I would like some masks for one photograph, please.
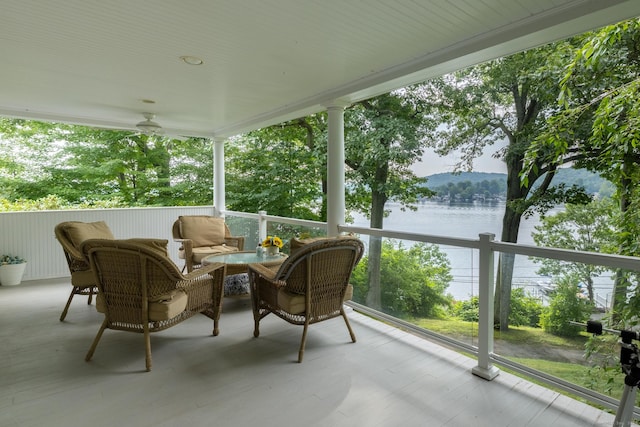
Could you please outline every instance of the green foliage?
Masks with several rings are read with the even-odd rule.
[[[104,201],[119,200],[129,206],[198,205],[211,204],[212,146],[209,140],[191,138],[183,141],[153,136],[141,135],[126,131],[107,130],[61,124],[21,120],[0,119],[0,197],[13,201],[20,199],[38,200],[54,195],[74,205],[100,203]]]
[[[600,199],[585,205],[566,204],[565,210],[558,212],[553,215],[541,217],[541,224],[536,226],[532,234],[535,243],[539,246],[603,253],[615,253],[617,249],[616,240],[617,231],[615,225],[617,221],[616,207],[612,199]],[[557,276],[570,275],[586,285],[590,301],[594,302],[593,283],[593,278],[609,270],[597,265],[568,262],[553,259],[533,258],[534,262],[543,265],[536,273],[544,275]]]
[[[427,120],[420,113],[426,107],[418,88],[410,87],[402,90],[383,95],[355,104],[345,112],[345,161],[348,167],[347,172],[348,185],[346,198],[349,207],[373,218],[371,226],[381,228],[384,214],[384,204],[392,199],[410,210],[417,199],[433,194],[424,184],[426,180],[415,175],[411,169],[412,165],[421,158],[426,144],[425,137],[436,125],[433,121]]]
[[[18,256],[5,254],[0,256],[0,265],[9,265],[22,264],[26,262],[26,260]]]
[[[385,240],[382,245],[381,269],[382,305],[385,312],[404,318],[408,316],[427,317],[441,316],[449,305],[451,300],[445,293],[452,279],[450,271],[450,264],[445,254],[435,245],[417,244],[406,249],[401,242],[395,244],[391,241]],[[364,303],[369,284],[367,271],[369,261],[368,257],[364,257],[354,271],[351,282],[354,287],[354,300]]]
[[[542,314],[540,320],[540,324],[545,331],[552,334],[563,336],[575,336],[584,328],[573,325],[568,322],[585,322],[589,317],[593,309],[593,305],[586,299],[582,297],[577,286],[578,280],[571,276],[565,276],[558,281],[556,289],[552,293],[549,305]]]
[[[541,301],[536,298],[526,294],[523,288],[513,288],[511,294],[511,303],[509,317],[509,324],[515,326],[522,326],[539,327],[541,313],[542,315],[543,307]]]
[[[513,288],[511,295],[511,310],[509,316],[509,323],[514,326],[520,326],[539,327],[540,317],[543,311],[543,306],[539,300],[526,294],[522,288]],[[452,315],[463,321],[478,322],[479,318],[479,301],[477,296],[473,296],[471,299],[464,301],[457,301],[453,304]]]
[[[461,320],[469,322],[479,322],[479,300],[478,296],[474,296],[467,300],[459,301],[455,301],[452,306],[452,310],[451,312],[453,316]]]
[[[26,199],[20,199],[12,201],[0,197],[0,212],[19,211],[65,210],[74,209],[97,209],[120,208],[129,206],[120,199],[116,197],[106,200],[101,200],[93,202],[71,203],[55,195],[51,195],[34,200]]]
[[[326,137],[326,114],[318,114],[256,131],[232,140],[225,152],[227,163],[226,199],[229,209],[241,211],[254,212],[265,210],[268,214],[273,215],[313,220],[326,220],[326,202],[323,190],[326,186],[326,155],[324,154]]]

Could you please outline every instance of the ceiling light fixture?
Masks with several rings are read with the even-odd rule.
[[[155,114],[151,113],[142,113],[146,120],[140,122],[136,124],[136,128],[141,132],[148,135],[152,135],[161,134],[163,131],[162,127],[157,123],[153,121]]]
[[[180,59],[184,62],[189,65],[201,65],[205,62],[200,58],[195,56],[191,56],[188,55],[184,56],[180,56]]]

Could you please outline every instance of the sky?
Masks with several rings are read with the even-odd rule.
[[[436,154],[431,150],[426,150],[420,162],[415,163],[412,167],[413,172],[419,177],[440,173],[447,173],[454,172],[454,167],[460,158],[459,153],[453,153],[447,156],[442,157]],[[491,157],[501,146],[494,145],[486,148],[484,155],[478,158],[474,161],[473,168],[473,172],[486,172],[507,173],[506,165],[502,160]]]

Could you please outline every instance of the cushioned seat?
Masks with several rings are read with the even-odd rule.
[[[188,273],[202,265],[202,259],[210,255],[229,252],[242,251],[244,247],[244,237],[236,236],[231,236],[229,229],[222,218],[210,216],[203,216],[194,215],[192,216],[180,216],[174,223],[172,229],[173,240],[181,244],[178,255],[180,259],[185,259],[185,265],[183,269],[186,269]]]
[[[219,330],[218,326],[222,303],[222,286],[225,273],[225,265],[221,263],[213,263],[184,276],[162,248],[169,241],[152,239],[119,240],[91,239],[83,242],[82,251],[89,262],[99,291],[97,307],[106,316],[85,358],[89,362],[105,329],[144,333],[147,371],[151,370],[151,356],[150,333],[167,329],[199,313],[205,314],[213,320],[213,335],[218,335]]]
[[[300,363],[303,358],[308,325],[340,316],[343,317],[353,342],[356,340],[343,307],[344,301],[352,298],[353,289],[349,283],[351,273],[363,255],[364,247],[360,240],[352,237],[342,238],[321,238],[291,251],[291,255],[285,260],[276,272],[260,264],[249,264],[249,275],[254,321],[254,336],[259,337],[259,322],[266,316],[272,313],[290,323],[304,326],[298,357]]]
[[[103,221],[92,222],[68,221],[57,224],[54,231],[56,238],[62,246],[71,276],[71,281],[72,289],[66,304],[60,317],[60,322],[65,319],[72,300],[75,295],[88,295],[88,304],[92,303],[92,297],[97,291],[93,274],[88,263],[80,249],[82,243],[86,240],[94,238],[103,239],[113,239],[114,237],[107,224]]]

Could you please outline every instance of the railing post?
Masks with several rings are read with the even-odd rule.
[[[492,380],[500,373],[499,369],[492,365],[490,359],[490,354],[493,353],[493,327],[494,305],[493,301],[494,283],[494,254],[491,248],[491,243],[494,239],[495,235],[491,233],[483,233],[479,235],[479,314],[478,337],[478,365],[472,369],[472,373],[487,380]]]
[[[267,213],[266,211],[259,211],[258,213],[259,217],[258,222],[259,238],[259,242],[261,242],[265,240],[267,236],[267,221],[266,217]]]

